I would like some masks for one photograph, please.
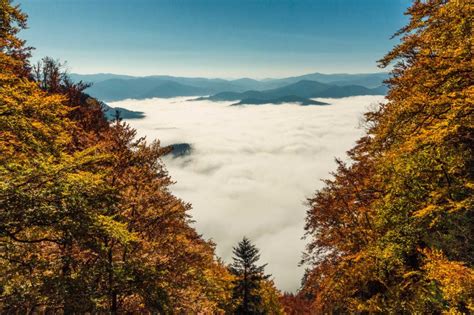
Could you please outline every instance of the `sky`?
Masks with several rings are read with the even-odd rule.
[[[174,194],[192,204],[191,214],[197,231],[216,243],[216,253],[228,263],[232,262],[232,247],[246,235],[261,251],[260,264],[268,263],[265,271],[272,275],[277,287],[283,291],[295,291],[299,288],[305,268],[298,266],[308,240],[302,240],[307,206],[304,201],[322,187],[322,178],[330,178],[329,173],[336,169],[335,156],[344,159],[345,153],[365,131],[360,126],[363,111],[384,100],[382,96],[357,96],[338,99],[319,99],[331,105],[325,106],[299,106],[294,104],[246,106],[227,106],[234,102],[189,101],[185,98],[114,101],[111,105],[145,112],[146,118],[128,121],[137,131],[139,136],[146,136],[148,140],[160,139],[162,146],[183,142],[191,144],[193,149],[191,155],[179,158],[165,158],[164,163],[175,183],[171,188]]]
[[[410,0],[147,0],[15,0],[29,16],[29,29],[21,33],[31,46],[36,47],[34,59],[49,56],[67,62],[71,73],[107,73],[128,74],[137,76],[163,74],[179,76],[189,76],[230,78],[247,77],[258,78],[291,76],[314,72],[329,73],[364,73],[381,71],[375,63],[398,42],[390,39],[391,35],[405,24],[408,19],[403,14],[409,4]]]

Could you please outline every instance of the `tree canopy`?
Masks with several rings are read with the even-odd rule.
[[[308,201],[309,207],[306,222],[307,237],[310,241],[304,261],[311,265],[301,295],[311,298],[313,308],[319,312],[347,312],[468,313],[474,311],[473,190],[473,129],[472,6],[468,1],[431,0],[414,2],[407,12],[410,22],[395,35],[401,37],[401,42],[379,62],[382,67],[393,65],[391,76],[387,83],[390,89],[385,103],[376,110],[366,114],[367,133],[349,153],[350,163],[338,162],[338,168],[331,180]]]
[[[169,186],[173,183],[160,159],[168,149],[162,148],[158,141],[150,143],[136,136],[136,131],[118,120],[109,124],[104,116],[101,103],[84,93],[87,83],[71,83],[59,62],[48,57],[34,67],[29,64],[29,49],[17,34],[26,24],[26,15],[6,0],[0,0],[0,43],[0,312],[5,313],[32,313],[47,312],[82,313],[108,312],[113,313],[136,312],[184,313],[223,312],[229,303],[232,290],[232,277],[226,267],[215,257],[213,244],[205,240],[190,226],[189,205],[170,193]]]

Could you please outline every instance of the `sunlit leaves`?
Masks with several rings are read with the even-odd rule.
[[[136,131],[118,121],[111,127],[103,115],[100,102],[83,93],[88,84],[71,82],[61,68],[61,63],[46,57],[31,71],[28,61],[29,50],[15,34],[25,25],[26,17],[7,0],[0,0],[0,254],[0,313],[28,313],[59,312],[67,314],[88,312],[133,313],[211,313],[228,310],[233,278],[225,267],[215,257],[213,244],[202,239],[189,224],[188,205],[171,194],[168,187],[173,183],[159,158],[167,151],[156,142],[148,144],[142,139],[136,139]]]
[[[416,1],[408,11],[410,23],[397,34],[402,36],[402,40],[381,62],[382,67],[395,63],[389,83],[388,101],[375,111],[367,113],[368,137],[351,152],[352,166],[340,167],[332,180],[310,200],[306,229],[311,239],[306,260],[315,266],[307,275],[304,294],[314,295],[313,307],[319,311],[374,312],[435,312],[466,313],[472,305],[473,297],[472,287],[466,284],[472,275],[474,218],[473,211],[473,131],[474,127],[472,65],[472,5],[467,1]],[[359,218],[367,215],[368,226],[349,220]],[[369,196],[364,201],[360,196]]]

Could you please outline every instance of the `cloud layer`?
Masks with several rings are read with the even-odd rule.
[[[261,261],[269,263],[266,270],[274,276],[276,284],[281,290],[294,291],[299,287],[304,270],[298,266],[305,243],[302,239],[306,208],[304,201],[322,186],[320,179],[329,177],[329,173],[335,169],[334,157],[343,157],[345,153],[363,133],[360,124],[362,114],[370,106],[383,101],[383,96],[360,96],[338,99],[317,99],[332,104],[328,106],[299,106],[294,104],[247,106],[228,106],[232,102],[187,101],[188,98],[128,100],[113,103],[109,105],[145,112],[147,118],[129,121],[141,137],[145,135],[149,139],[159,139],[163,145],[186,142],[194,146],[192,155],[179,158],[166,158],[165,163],[173,179],[177,182],[172,189],[175,194],[193,205],[192,216],[196,220],[195,228],[207,238],[212,238],[217,244],[217,254],[230,263],[232,255],[232,247],[245,235],[253,240],[261,250]]]

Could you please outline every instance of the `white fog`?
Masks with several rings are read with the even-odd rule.
[[[254,241],[261,251],[261,262],[269,263],[265,270],[272,275],[279,289],[286,291],[295,291],[299,286],[305,268],[298,266],[305,243],[301,238],[304,234],[305,200],[322,186],[320,179],[330,177],[329,173],[335,169],[334,157],[345,157],[345,153],[363,133],[361,122],[363,113],[383,100],[384,96],[359,96],[337,99],[317,99],[331,104],[326,106],[299,106],[295,104],[246,106],[229,106],[232,102],[187,101],[191,98],[131,100],[110,103],[110,105],[145,112],[146,118],[128,121],[132,127],[136,128],[140,136],[146,136],[148,140],[159,139],[163,146],[176,143],[190,143],[193,149],[191,155],[175,158],[167,157],[163,160],[171,176],[177,183],[171,188],[175,194],[193,206],[191,213],[198,231],[207,239],[213,239],[217,244],[217,254],[227,262],[231,261],[233,246],[245,235]]]

